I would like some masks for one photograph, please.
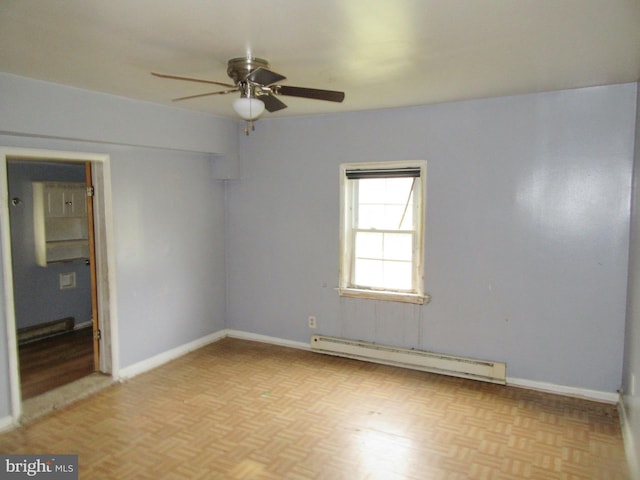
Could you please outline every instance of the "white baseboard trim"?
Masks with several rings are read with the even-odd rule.
[[[15,428],[17,424],[12,416],[8,416],[6,417],[0,418],[0,432],[2,432]]]
[[[172,349],[127,367],[121,368],[119,371],[118,380],[125,380],[151,370],[179,357],[226,337],[226,330],[219,331],[208,335],[188,343]]]
[[[238,330],[230,329],[223,329],[157,355],[119,370],[118,380],[125,380],[146,372],[198,349],[227,337],[258,342],[311,351],[310,343],[296,341]],[[512,377],[507,377],[507,386],[511,386],[580,398],[618,405],[627,456],[632,473],[632,478],[640,480],[640,459],[636,458],[633,439],[628,424],[623,402],[619,394],[615,393],[585,389]],[[16,424],[12,416],[0,418],[0,432],[14,428]]]
[[[310,351],[310,343],[296,341],[238,330],[230,329],[224,329],[152,357],[130,366],[120,369],[119,374],[119,380],[125,380],[150,370],[199,348],[227,337],[276,345]],[[580,398],[606,403],[616,404],[620,401],[618,392],[607,392],[567,386],[512,377],[507,377],[507,385],[517,387]]]
[[[517,387],[579,398],[596,401],[604,403],[617,404],[619,400],[619,394],[616,392],[609,392],[593,390],[567,386],[544,382],[535,381],[511,377],[507,377],[507,385]]]
[[[233,338],[254,341],[299,349],[304,350],[311,350],[310,343],[301,342],[283,339],[282,338],[263,335],[239,330],[227,329],[226,332],[226,336]]]
[[[637,451],[635,447],[635,443],[632,431],[631,431],[627,412],[622,394],[621,394],[619,398],[618,408],[621,428],[627,461],[632,480],[640,480],[640,458],[637,457]]]
[[[604,403],[617,404],[619,400],[619,396],[617,392],[608,392],[578,388],[544,382],[534,381],[519,378],[507,377],[507,385],[534,390],[596,401]],[[300,342],[238,330],[226,329],[226,336],[233,338],[255,341],[311,351],[310,343]]]

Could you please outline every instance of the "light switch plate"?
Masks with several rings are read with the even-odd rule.
[[[61,290],[66,289],[71,289],[76,288],[76,272],[71,272],[67,273],[59,273],[59,287]]]

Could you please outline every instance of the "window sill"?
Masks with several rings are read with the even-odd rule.
[[[339,288],[338,291],[340,296],[347,297],[379,300],[392,301],[404,303],[421,304],[425,304],[430,302],[431,298],[429,295],[379,291],[371,290],[347,288]]]

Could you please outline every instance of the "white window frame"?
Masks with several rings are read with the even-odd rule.
[[[422,304],[429,301],[430,297],[424,293],[424,248],[427,179],[427,162],[423,160],[403,161],[347,163],[340,165],[340,232],[339,287],[339,296],[393,301],[418,304]],[[420,175],[416,178],[417,192],[414,190],[414,215],[415,223],[413,253],[412,257],[413,269],[412,287],[410,291],[357,287],[353,284],[354,244],[355,235],[353,227],[353,205],[357,201],[354,197],[346,172],[356,170],[387,170],[420,169]]]

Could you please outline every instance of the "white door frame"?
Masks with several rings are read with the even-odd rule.
[[[116,380],[119,376],[119,349],[118,342],[115,273],[115,258],[113,242],[112,201],[110,165],[110,157],[106,154],[23,148],[4,147],[0,146],[0,227],[2,254],[2,270],[4,285],[5,311],[7,335],[12,417],[14,424],[18,424],[22,411],[22,405],[16,332],[11,236],[9,216],[9,198],[7,168],[7,160],[32,161],[58,161],[83,163],[88,161],[92,163],[93,179],[96,192],[94,198],[95,239],[98,299],[98,315],[102,337],[100,352],[100,371],[109,374]]]

